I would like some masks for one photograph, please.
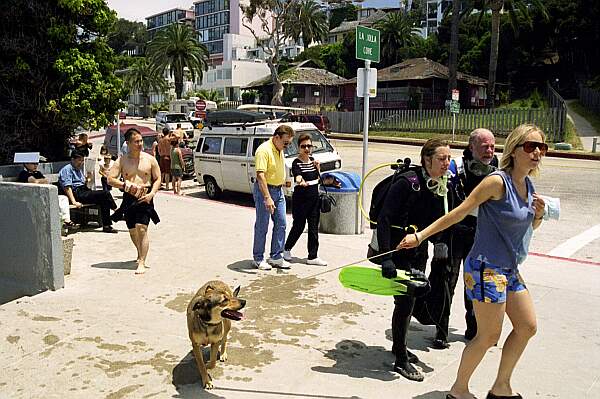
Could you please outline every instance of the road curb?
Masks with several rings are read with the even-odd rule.
[[[588,153],[580,151],[563,151],[550,149],[545,156],[559,158],[578,159],[600,161],[600,153]],[[369,142],[407,145],[422,146],[426,141],[425,139],[403,138],[379,136],[373,136],[369,135]],[[362,142],[362,135],[356,134],[334,133],[329,133],[326,137],[333,139],[341,140],[358,141]],[[452,142],[449,147],[456,149],[463,149],[467,148],[468,144],[464,142]],[[496,152],[502,152],[504,146],[500,145],[496,145]]]

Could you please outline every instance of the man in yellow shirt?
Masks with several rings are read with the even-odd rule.
[[[286,230],[286,203],[282,188],[285,181],[284,149],[290,144],[294,136],[294,131],[290,126],[281,125],[274,132],[272,137],[257,148],[255,155],[255,160],[257,179],[254,185],[253,192],[256,211],[256,219],[254,227],[253,257],[255,267],[261,270],[270,270],[272,266],[289,270],[290,266],[282,257],[284,246]],[[273,227],[270,254],[270,258],[265,262],[264,255],[266,241],[266,237],[269,225],[269,217],[273,220]]]

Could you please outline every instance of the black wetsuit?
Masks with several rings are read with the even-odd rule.
[[[419,180],[418,191],[415,191],[415,185],[404,178],[400,179],[391,186],[377,220],[377,236],[380,252],[386,252],[396,247],[407,233],[403,230],[391,226],[417,226],[418,231],[422,230],[444,214],[444,198],[434,194],[428,189],[420,167],[415,172]],[[416,297],[405,295],[394,296],[395,305],[392,320],[393,351],[396,356],[396,368],[407,365],[408,359],[406,344],[406,338]],[[428,256],[426,243],[422,243],[414,249],[396,251],[389,255],[382,256],[382,264],[391,260],[396,268],[405,270],[418,269],[424,273]]]

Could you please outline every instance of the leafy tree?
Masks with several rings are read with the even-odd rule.
[[[475,7],[484,12],[490,9],[491,13],[491,46],[490,50],[488,83],[487,98],[487,105],[493,108],[495,103],[495,97],[496,75],[498,63],[498,57],[500,33],[501,12],[507,13],[513,25],[514,29],[518,30],[519,24],[519,20],[525,20],[531,25],[530,7],[532,7],[542,11],[547,16],[544,5],[541,0],[480,0],[475,2]]]
[[[300,37],[306,48],[313,42],[323,42],[326,38],[329,30],[327,20],[325,13],[321,10],[320,5],[313,0],[301,0],[292,2],[292,5],[288,13],[285,23],[285,28],[289,37],[299,44]]]
[[[113,24],[107,36],[107,42],[116,54],[122,54],[129,50],[137,50],[141,53],[139,55],[143,54],[148,39],[148,35],[146,27],[142,22],[135,22],[120,18]]]
[[[346,2],[332,9],[331,8],[329,19],[329,31],[341,25],[342,21],[353,21],[357,19],[357,12],[358,8],[350,2]]]
[[[275,105],[282,105],[282,100],[284,89],[279,77],[278,65],[280,58],[279,51],[285,44],[287,39],[294,37],[303,37],[305,41],[312,41],[319,37],[321,30],[320,26],[316,27],[306,21],[302,23],[302,27],[299,31],[295,25],[289,23],[291,10],[300,10],[301,0],[250,0],[248,4],[240,6],[243,13],[242,23],[254,36],[258,45],[266,55],[266,61],[270,71],[273,88],[271,103]],[[258,31],[252,24],[253,18],[258,18],[262,29]],[[305,1],[304,4],[311,4],[311,1]],[[324,19],[318,20],[326,24]]]
[[[151,42],[147,45],[147,51],[150,62],[156,66],[161,71],[169,70],[170,74],[174,77],[176,98],[181,98],[183,90],[183,85],[184,73],[186,69],[191,76],[192,80],[196,80],[196,76],[201,81],[204,71],[208,70],[208,50],[198,42],[193,31],[188,25],[176,23],[169,26],[159,31]]]
[[[241,94],[243,104],[251,104],[255,103],[256,98],[258,94],[258,91],[254,90],[246,90]]]
[[[145,57],[136,58],[136,62],[133,65],[127,72],[124,79],[125,86],[130,92],[139,91],[141,94],[143,103],[142,105],[143,109],[142,114],[144,118],[149,117],[149,97],[152,92],[159,93],[165,93],[168,89],[168,83],[164,78],[161,70],[149,63]]]
[[[386,15],[386,17],[378,21],[374,27],[380,31],[381,53],[382,65],[388,66],[400,62],[400,49],[414,47],[418,39],[417,33],[418,29],[415,26],[414,22],[407,14],[400,12],[391,12]]]
[[[50,160],[65,159],[68,140],[77,126],[97,128],[107,125],[121,106],[121,99],[124,95],[121,81],[114,74],[114,54],[106,43],[106,36],[116,17],[103,0],[28,0],[25,5],[22,0],[5,0],[2,5],[0,24],[2,31],[0,42],[0,82],[0,125],[4,131],[0,143],[0,163],[11,162],[15,151],[39,151]]]
[[[315,62],[320,68],[325,68],[325,65],[322,60],[322,54],[329,45],[316,45],[311,47],[305,48],[302,53],[299,54],[295,59],[296,62],[299,62],[307,60],[311,60]]]

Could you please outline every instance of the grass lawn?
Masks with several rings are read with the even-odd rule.
[[[452,142],[452,134],[444,133],[435,133],[431,132],[423,133],[410,132],[390,131],[382,131],[370,130],[368,135],[372,136],[395,137],[402,138],[408,138],[421,139],[426,140],[432,138],[437,138],[451,142]],[[467,143],[470,135],[462,134],[455,134],[455,142]],[[496,144],[503,145],[505,141],[505,137],[496,137]]]

